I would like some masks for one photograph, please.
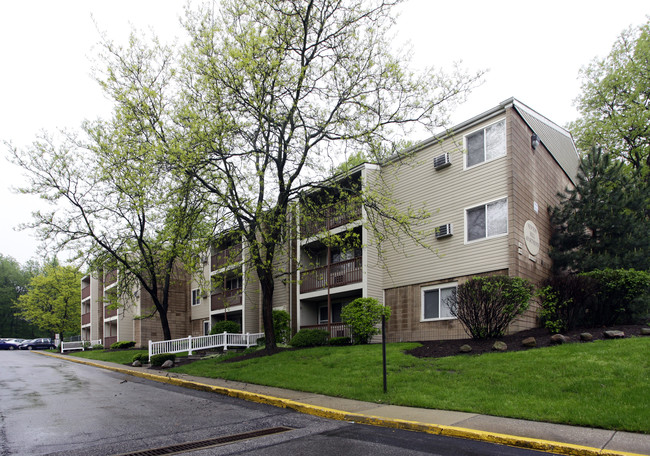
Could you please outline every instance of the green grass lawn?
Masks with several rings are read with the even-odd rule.
[[[283,352],[271,356],[224,364],[218,359],[202,360],[170,370],[198,376],[228,379],[380,403],[461,411],[499,416],[637,432],[650,433],[650,338],[632,338],[618,341],[598,341],[586,344],[573,344],[525,351],[430,359],[415,358],[403,352],[417,344],[388,344],[388,394],[383,393],[381,345],[325,347]]]
[[[98,360],[123,364],[131,364],[134,356],[139,353],[147,354],[149,350],[120,350],[116,351],[98,350],[89,350],[85,351],[77,351],[66,353],[68,355],[74,356],[82,358]]]

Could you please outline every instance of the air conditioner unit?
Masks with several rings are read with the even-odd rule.
[[[434,158],[434,168],[437,170],[442,169],[450,165],[451,165],[450,156],[447,152],[443,154],[439,155]]]
[[[448,224],[447,224],[436,227],[435,236],[437,239],[442,238],[448,237],[453,235],[452,224],[450,223]]]

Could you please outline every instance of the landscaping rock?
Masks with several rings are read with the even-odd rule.
[[[164,362],[161,367],[165,369],[166,368],[170,368],[174,366],[174,362],[172,360],[168,360]]]
[[[141,367],[142,365],[142,363],[138,360],[137,360],[132,363],[133,368],[134,367]]]
[[[592,341],[593,339],[593,335],[590,333],[586,332],[580,334],[580,340],[583,341]]]
[[[462,345],[459,349],[461,353],[468,353],[472,351],[472,347],[470,345],[466,344]]]
[[[504,342],[500,341],[496,341],[492,347],[493,350],[498,351],[506,351],[507,349],[507,344]]]
[[[604,331],[604,337],[608,339],[624,338],[626,336],[625,335],[623,331],[614,330]]]
[[[563,344],[567,342],[568,340],[566,337],[560,334],[556,334],[552,336],[550,340],[552,344]]]
[[[640,329],[640,334],[643,335],[650,335],[650,327],[644,327]]]
[[[533,337],[527,337],[529,338],[525,338],[522,342],[522,345],[528,347],[536,347],[537,345],[536,339]]]

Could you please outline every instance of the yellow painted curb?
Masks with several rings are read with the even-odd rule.
[[[256,393],[186,380],[174,377],[164,376],[96,363],[79,358],[75,358],[49,353],[33,351],[36,353],[82,364],[105,369],[124,374],[197,390],[216,393],[245,400],[294,410],[301,413],[337,420],[404,430],[423,432],[438,435],[475,440],[521,448],[573,456],[648,456],[641,454],[608,450],[578,445],[510,435],[451,426],[424,423],[399,419],[377,417],[332,409]]]

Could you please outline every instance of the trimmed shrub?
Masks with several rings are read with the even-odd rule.
[[[290,317],[289,313],[283,310],[273,310],[272,312],[274,333],[277,343],[285,343],[289,340],[290,336]]]
[[[329,345],[334,346],[342,346],[351,345],[352,343],[350,337],[333,337],[335,338],[330,338],[329,343]]]
[[[103,345],[101,344],[96,344],[91,347],[94,350],[100,350],[104,349]]]
[[[295,336],[290,340],[289,345],[296,347],[311,347],[327,345],[328,341],[329,334],[326,330],[312,329],[302,329],[297,332]]]
[[[170,360],[175,361],[176,357],[176,354],[164,353],[163,354],[153,355],[151,358],[150,362],[151,366],[160,367],[165,361]]]
[[[488,277],[474,277],[458,286],[456,300],[450,300],[449,307],[451,314],[459,319],[473,339],[482,339],[495,338],[503,335],[510,323],[519,315],[528,309],[530,299],[533,293],[533,286],[526,280],[518,277],[498,276],[490,276]]]
[[[148,353],[138,353],[132,357],[132,362],[139,361],[144,364],[148,363]]]
[[[590,277],[578,275],[552,277],[545,281],[543,286],[538,293],[541,299],[540,317],[543,326],[553,333],[557,333],[579,327],[593,326],[598,317],[594,312],[597,307],[597,299],[599,287],[599,282]]]
[[[351,327],[353,340],[355,344],[367,344],[373,335],[379,334],[381,331],[375,326],[380,323],[383,315],[387,320],[390,316],[391,312],[391,308],[381,305],[375,298],[358,298],[343,307],[341,314],[341,318],[343,322]]]
[[[111,343],[110,349],[126,349],[131,348],[135,346],[135,341],[119,341],[112,344]]]
[[[229,320],[223,320],[225,321],[220,321],[214,324],[211,329],[210,333],[211,335],[224,333],[225,332],[230,333],[241,334],[241,329],[240,325],[236,322]]]
[[[609,269],[596,270],[580,274],[580,276],[592,278],[598,282],[599,288],[597,306],[591,313],[596,318],[595,325],[629,324],[646,320],[650,315],[650,272],[638,271],[631,269]]]

